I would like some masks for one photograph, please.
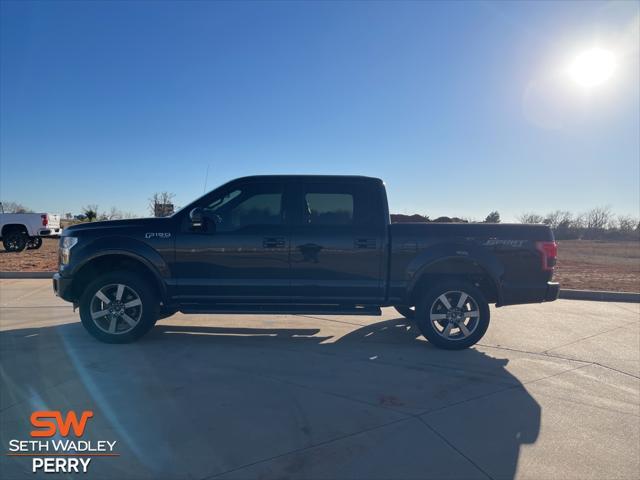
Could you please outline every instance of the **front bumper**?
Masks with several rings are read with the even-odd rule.
[[[71,289],[72,279],[70,278],[61,277],[60,273],[55,273],[53,276],[53,288],[55,295],[67,301],[72,302],[74,301],[72,294],[72,287]]]

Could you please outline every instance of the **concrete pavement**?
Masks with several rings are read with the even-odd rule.
[[[30,414],[35,410],[94,410],[83,440],[116,440],[118,457],[92,458],[89,478],[324,478],[521,478],[568,479],[637,478],[640,464],[640,304],[568,301],[493,309],[490,329],[478,348],[454,353],[433,349],[408,321],[386,308],[382,317],[176,315],[164,320],[138,344],[104,345],[87,336],[69,305],[54,297],[48,280],[0,280],[0,440],[5,454],[11,439],[30,439]],[[1,478],[33,477],[30,458],[1,456]]]

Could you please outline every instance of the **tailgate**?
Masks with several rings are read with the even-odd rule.
[[[47,214],[48,219],[48,223],[47,228],[54,229],[59,229],[60,227],[60,215],[56,214]]]

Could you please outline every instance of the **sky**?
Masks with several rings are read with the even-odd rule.
[[[513,221],[523,212],[545,213],[560,208],[578,213],[605,204],[618,214],[640,215],[640,2],[614,2],[167,2],[23,2],[1,1],[0,12],[0,200],[19,202],[36,211],[79,214],[84,205],[97,204],[102,212],[112,207],[138,215],[148,214],[148,198],[157,191],[173,192],[179,207],[234,177],[255,174],[301,173],[370,175],[385,179],[392,212],[483,219],[491,210],[498,210],[504,220]],[[603,47],[615,56],[615,68],[608,81],[587,90],[567,76],[567,68],[581,51]]]

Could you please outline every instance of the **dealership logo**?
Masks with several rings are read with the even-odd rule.
[[[45,428],[42,430],[34,430],[30,433],[32,437],[51,437],[55,435],[57,431],[64,437],[68,436],[72,427],[76,437],[80,437],[83,435],[88,419],[93,417],[93,411],[83,411],[79,421],[75,411],[69,411],[64,420],[60,411],[37,411],[32,413],[30,420],[32,425],[37,428]]]
[[[93,457],[116,457],[120,455],[115,450],[117,442],[113,440],[83,440],[89,421],[95,416],[92,410],[83,411],[78,415],[74,410],[63,413],[62,411],[34,411],[30,417],[30,422],[33,429],[30,433],[31,439],[27,440],[13,439],[9,441],[9,452],[5,455],[16,457],[30,457],[32,462],[32,472],[59,473],[87,473]]]

